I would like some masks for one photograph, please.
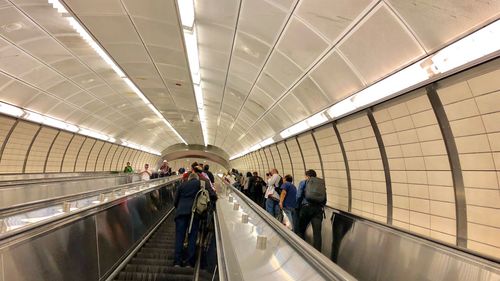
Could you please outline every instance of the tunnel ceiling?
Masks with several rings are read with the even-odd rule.
[[[500,1],[450,0],[441,1],[423,0],[418,1],[398,0],[375,1],[325,0],[247,0],[243,1],[229,0],[206,1],[195,0],[195,24],[197,32],[203,94],[209,143],[232,155],[267,138],[354,93],[382,78],[428,55],[499,17]],[[181,142],[174,132],[130,89],[79,35],[56,9],[44,0],[0,0],[0,100],[122,139],[161,150]],[[171,0],[63,0],[64,4],[91,34],[188,144],[204,144],[176,3]]]

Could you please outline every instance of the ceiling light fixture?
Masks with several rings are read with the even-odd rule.
[[[195,15],[194,5],[194,1],[192,0],[178,0],[177,2],[179,9],[181,21],[183,28],[188,29],[192,29],[194,25]]]
[[[154,111],[157,116],[168,126],[183,143],[187,145],[187,143],[173,127],[148,99],[134,83],[127,77],[123,71],[94,39],[90,35],[86,30],[76,19],[71,16],[64,5],[58,0],[47,0],[49,4],[51,4],[53,8],[57,10],[60,14],[66,18],[69,23],[73,28],[94,50],[114,71],[129,87],[150,109]],[[192,0],[184,0],[180,2],[192,2]]]
[[[196,102],[199,115],[200,124],[202,131],[204,145],[208,147],[208,135],[206,117],[204,106],[203,91],[202,92],[199,58],[198,46],[195,22],[195,9],[193,0],[178,0],[177,2],[183,28],[183,33],[191,76],[192,79]]]
[[[380,102],[395,95],[408,91],[410,88],[420,84],[424,84],[437,75],[443,76],[477,60],[481,59],[498,52],[500,47],[500,21],[498,20],[442,49],[436,53],[421,60],[366,88],[334,105],[327,111],[331,118],[338,118],[354,112],[363,108]]]

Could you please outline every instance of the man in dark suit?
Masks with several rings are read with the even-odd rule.
[[[176,193],[174,204],[175,208],[175,222],[176,228],[175,247],[174,266],[179,267],[183,265],[183,245],[185,236],[191,224],[191,230],[188,236],[188,256],[186,266],[193,267],[195,263],[196,242],[198,233],[199,222],[200,218],[195,212],[192,223],[191,221],[192,211],[192,207],[198,191],[200,190],[200,181],[197,173],[189,173],[188,180],[181,184]]]

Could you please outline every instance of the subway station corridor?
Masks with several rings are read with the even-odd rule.
[[[51,280],[195,280],[246,281],[261,280],[500,281],[500,0],[46,0],[0,0],[0,281]]]

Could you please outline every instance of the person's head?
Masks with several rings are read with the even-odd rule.
[[[126,165],[128,166],[131,166],[131,163],[129,162],[128,161]]]
[[[198,167],[202,172],[204,168],[204,164],[203,163],[199,163]]]
[[[194,180],[199,180],[199,177],[197,173],[193,172],[191,173],[190,173],[188,177],[188,181],[191,180],[196,179]]]
[[[257,176],[256,177],[258,176],[258,172],[253,172],[253,176]]]
[[[252,177],[252,173],[251,172],[247,172],[246,176],[248,177]]]
[[[206,164],[204,166],[204,171],[207,172],[209,171],[209,166],[210,165]]]
[[[311,169],[309,171],[308,169],[305,173],[306,178],[316,177],[317,175],[315,171]]]
[[[266,174],[266,177],[270,177],[271,175],[268,171]]]
[[[144,166],[145,169],[147,170],[149,168],[149,164],[147,162]]]
[[[196,173],[197,173],[201,172],[199,171],[199,167],[197,166],[199,166],[197,162],[193,162],[191,165],[192,171]]]
[[[168,161],[167,160],[163,160],[163,165],[166,165],[164,166],[168,165]]]
[[[292,182],[293,181],[293,177],[291,175],[287,174],[284,178],[285,182]]]
[[[271,173],[272,175],[277,174],[278,174],[278,170],[275,168],[274,167],[271,171]]]

